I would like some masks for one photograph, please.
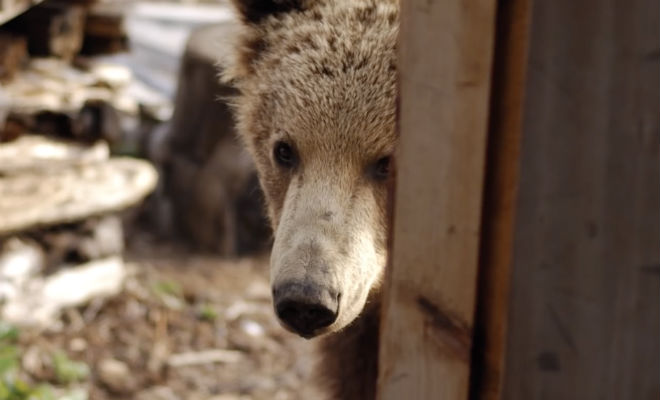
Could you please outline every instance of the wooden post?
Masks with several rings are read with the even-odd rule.
[[[509,0],[498,2],[495,50],[491,97],[490,120],[483,205],[477,309],[473,344],[470,398],[474,400],[501,400],[505,362],[511,266],[512,262],[519,169],[519,156],[522,133],[523,108],[526,80],[530,7],[531,0]]]
[[[529,66],[515,235],[508,347],[503,399],[520,400],[560,399],[565,400],[648,400],[660,398],[660,111],[660,4],[657,0],[597,1],[556,0],[535,2],[532,13]]]
[[[402,2],[400,44],[400,120],[401,140],[398,157],[396,197],[394,211],[392,263],[383,312],[378,392],[380,399],[440,399],[444,400],[467,399],[469,382],[484,173],[488,124],[489,95],[495,27],[495,2],[454,0],[439,2],[408,0]]]

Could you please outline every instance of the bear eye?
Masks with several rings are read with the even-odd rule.
[[[381,158],[377,160],[373,167],[373,175],[376,180],[387,180],[390,174],[391,164],[391,156],[387,156]]]
[[[294,151],[290,145],[284,142],[280,141],[275,144],[274,151],[274,157],[278,164],[282,166],[287,168],[291,168],[295,166],[296,162],[296,156]]]

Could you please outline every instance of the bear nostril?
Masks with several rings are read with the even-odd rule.
[[[324,288],[312,285],[304,284],[287,284],[277,288],[273,291],[275,308],[278,318],[290,328],[302,336],[309,337],[317,330],[331,325],[337,318],[339,306],[339,296]]]
[[[320,304],[311,304],[295,301],[284,301],[279,303],[276,310],[279,318],[295,331],[303,336],[308,336],[318,329],[324,328],[332,324],[336,319],[337,315],[336,308],[332,310]]]

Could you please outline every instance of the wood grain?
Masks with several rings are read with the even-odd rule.
[[[578,2],[571,0],[535,1],[532,18],[530,55],[516,229],[506,374],[503,399],[517,400],[619,400],[623,399],[648,400],[660,398],[660,249],[660,78],[660,9],[657,0]]]
[[[392,266],[383,312],[379,376],[379,399],[467,399],[468,393],[480,226],[495,18],[495,1],[443,1],[412,0],[402,2],[400,45],[400,139],[393,232]]]
[[[490,108],[490,122],[483,206],[477,309],[472,362],[470,399],[501,400],[505,361],[511,266],[513,258],[513,244],[515,228],[515,216],[519,170],[519,156],[522,133],[523,103],[525,92],[530,11],[530,0],[512,0],[498,3],[495,50]]]

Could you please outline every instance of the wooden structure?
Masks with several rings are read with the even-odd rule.
[[[494,1],[467,11],[458,1],[428,3],[420,1],[402,1],[400,68],[400,126],[402,137],[397,165],[398,173],[394,217],[391,282],[389,297],[385,301],[380,370],[380,397],[385,400],[425,398],[429,392],[440,399],[467,399],[479,242],[479,232],[487,130],[491,63],[493,50],[495,15]],[[429,43],[434,43],[438,50],[429,52]]]
[[[19,15],[27,10],[31,7],[43,1],[44,0],[0,0],[0,24],[1,24]]]
[[[575,0],[484,2],[403,0],[400,45],[400,119],[401,141],[394,211],[391,268],[386,294],[380,356],[379,398],[525,400],[560,399],[656,399],[660,397],[660,81],[660,7],[655,0],[634,0],[625,3],[607,0],[594,4]]]

